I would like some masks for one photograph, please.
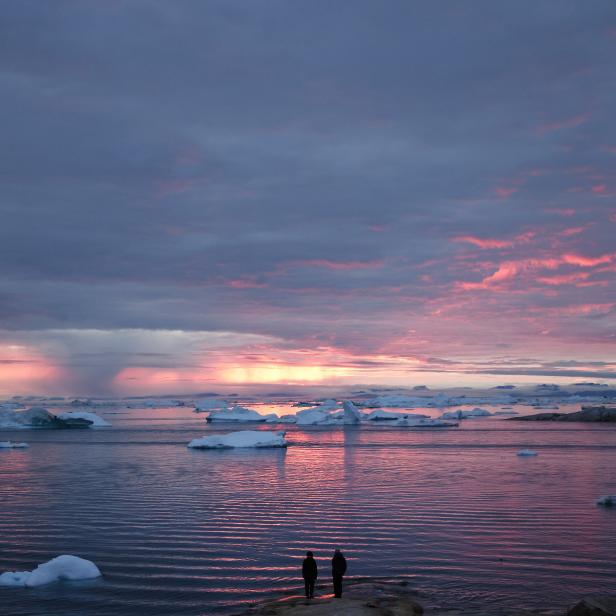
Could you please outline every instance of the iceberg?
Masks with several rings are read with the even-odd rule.
[[[296,425],[341,425],[344,421],[344,411],[340,412],[336,412],[336,409],[332,407],[315,407],[311,408],[308,408],[298,412],[296,415]]]
[[[451,411],[447,411],[441,415],[440,419],[456,419],[460,420],[469,418],[484,417],[490,416],[492,415],[488,410],[477,407],[471,410],[467,410],[461,409]]]
[[[611,507],[616,506],[616,495],[609,495],[607,496],[602,496],[596,501],[597,505],[603,506],[606,507]]]
[[[454,421],[450,421],[439,419],[432,419],[415,415],[410,415],[407,417],[399,419],[391,424],[396,426],[418,428],[451,428],[458,427],[458,423]]]
[[[517,452],[517,456],[522,457],[529,457],[536,456],[538,455],[536,451],[528,449],[522,449]]]
[[[30,446],[26,443],[22,442],[0,441],[0,449],[6,449],[23,448],[27,448]]]
[[[215,411],[210,411],[209,415],[206,419],[207,422],[262,422],[266,421],[266,417],[251,409],[237,405],[229,409],[223,409]]]
[[[0,428],[16,429],[31,428],[50,428],[55,429],[78,428],[87,428],[94,424],[92,420],[77,416],[80,414],[65,413],[65,419],[51,413],[46,409],[42,407],[33,407],[24,411],[0,411]]]
[[[101,576],[101,572],[93,562],[71,555],[61,555],[39,566],[32,571],[14,572],[6,572],[0,575],[0,586],[16,586],[31,587],[44,585],[61,580],[80,580],[93,579]]]
[[[188,448],[202,449],[243,448],[267,448],[274,447],[276,448],[287,447],[287,442],[284,437],[285,431],[274,432],[246,430],[224,434],[211,435],[195,439],[188,443]]]
[[[195,407],[194,412],[203,412],[212,411],[227,410],[228,406],[226,401],[216,398],[205,398],[207,399],[200,400],[195,403]]]
[[[297,417],[293,414],[287,414],[280,416],[278,419],[278,423],[296,423],[297,421]]]
[[[407,418],[414,418],[418,419],[423,418],[427,418],[427,416],[423,414],[405,413],[396,412],[390,411],[386,411],[382,409],[376,409],[368,414],[365,418],[369,421],[394,421]]]
[[[83,411],[71,411],[69,412],[63,412],[57,415],[57,418],[64,421],[69,421],[75,419],[82,419],[91,422],[91,427],[107,427],[111,426],[111,423],[105,420],[96,414],[94,413]]]
[[[362,422],[363,416],[361,412],[356,408],[352,401],[343,401],[343,408],[344,409],[343,416],[343,423],[351,425],[352,424],[358,424]]]

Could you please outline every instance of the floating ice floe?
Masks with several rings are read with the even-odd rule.
[[[229,409],[223,409],[214,411],[210,411],[210,413],[206,420],[208,422],[262,422],[266,421],[266,417],[251,409],[237,405]]]
[[[205,398],[207,399],[200,400],[195,403],[195,407],[194,412],[203,412],[214,411],[227,410],[228,406],[226,401],[216,398]]]
[[[56,429],[79,428],[88,428],[93,426],[95,422],[99,425],[110,425],[95,414],[82,412],[68,413],[61,413],[56,416],[43,407],[33,407],[26,410],[19,410],[15,411],[7,410],[0,410],[0,428],[16,429],[31,428],[45,428]]]
[[[470,410],[461,409],[444,412],[439,419],[457,419],[459,420],[471,418],[492,416],[492,415],[488,410],[477,407]]]
[[[513,410],[499,410],[501,411],[496,411],[492,414],[495,416],[507,416],[516,415],[520,414],[517,411]]]
[[[82,580],[93,579],[101,576],[101,572],[93,562],[71,555],[61,555],[39,566],[32,571],[14,572],[6,572],[0,575],[0,586],[16,586],[31,587],[44,585],[61,580]]]
[[[382,409],[376,409],[365,416],[365,419],[369,421],[388,421],[386,422],[397,421],[403,419],[417,419],[426,418],[429,417],[423,414],[405,413],[390,411],[386,411]]]
[[[0,449],[8,449],[23,448],[27,448],[30,446],[26,443],[22,442],[0,441]]]
[[[57,415],[60,420],[65,420],[82,419],[91,422],[91,427],[107,427],[111,426],[111,423],[105,420],[98,415],[94,413],[83,411],[71,411],[69,412],[63,412]]]
[[[609,495],[607,496],[602,496],[596,501],[597,505],[603,506],[606,507],[612,507],[616,506],[616,495]]]
[[[522,449],[517,452],[517,456],[522,457],[531,457],[536,456],[538,455],[536,451],[529,449]]]
[[[324,425],[338,422],[334,420],[331,413],[318,407],[310,408],[299,411],[296,415],[296,425]]]
[[[425,417],[410,416],[408,417],[402,418],[393,423],[394,426],[417,428],[450,428],[457,427],[458,423],[454,421],[450,421],[439,419],[432,419]]]
[[[246,430],[224,434],[211,435],[192,440],[188,445],[189,448],[204,449],[241,448],[276,448],[287,447],[287,442],[284,437],[285,431],[274,432]]]

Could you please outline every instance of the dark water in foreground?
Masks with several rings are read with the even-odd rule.
[[[350,575],[410,575],[414,587],[443,604],[563,607],[588,592],[616,591],[616,511],[597,507],[593,501],[601,494],[616,493],[616,426],[508,423],[497,419],[468,420],[457,431],[416,431],[383,427],[286,429],[293,446],[286,451],[190,451],[184,444],[207,431],[203,417],[184,409],[99,413],[115,425],[109,429],[81,431],[0,431],[0,440],[27,440],[31,445],[29,450],[0,451],[0,571],[28,569],[63,552],[94,560],[105,575],[102,580],[29,589],[0,587],[0,613],[7,616],[144,615],[198,615],[232,611],[277,591],[298,589],[298,570],[304,550],[313,549],[324,573],[334,547],[340,546],[348,557]],[[538,458],[518,458],[515,451],[530,445],[539,452]],[[234,428],[214,426],[215,432]]]

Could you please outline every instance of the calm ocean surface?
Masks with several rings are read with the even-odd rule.
[[[30,449],[0,451],[0,571],[29,569],[59,554],[74,554],[95,561],[105,576],[94,582],[56,584],[34,589],[0,588],[0,612],[3,616],[188,615],[230,613],[279,591],[300,592],[299,569],[304,550],[313,549],[325,579],[332,550],[341,546],[348,559],[350,576],[407,576],[429,603],[563,608],[588,592],[616,591],[616,511],[595,506],[597,496],[616,493],[616,425],[521,423],[496,418],[465,420],[457,430],[415,430],[377,426],[334,428],[286,426],[289,450],[197,451],[186,449],[186,442],[205,433],[241,429],[233,426],[206,425],[204,417],[188,408],[163,409],[95,411],[113,423],[113,428],[81,431],[0,431],[0,440],[29,441]],[[540,452],[537,458],[518,458],[515,451],[528,446]]]

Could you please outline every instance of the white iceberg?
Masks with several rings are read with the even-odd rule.
[[[517,452],[517,456],[524,457],[529,457],[536,456],[538,455],[536,451],[529,449],[522,449]]]
[[[274,432],[245,430],[223,434],[211,435],[195,439],[189,442],[188,447],[198,449],[244,448],[254,448],[287,447],[287,442],[284,437],[286,432]]]
[[[206,419],[207,422],[262,422],[266,421],[266,417],[251,409],[237,405],[229,409],[223,409],[215,411],[211,411],[209,415]]]
[[[61,555],[45,563],[40,565],[32,571],[16,572],[6,572],[0,575],[0,586],[18,586],[31,587],[44,585],[61,580],[83,580],[96,578],[101,576],[101,572],[93,562],[71,555]]]
[[[295,414],[287,414],[280,416],[278,419],[278,423],[295,423],[297,422],[297,418]]]
[[[427,416],[423,414],[409,413],[403,413],[392,411],[386,411],[382,409],[377,409],[367,414],[365,419],[369,421],[395,421],[403,419],[416,418],[414,419],[427,418]]]
[[[363,416],[361,412],[356,408],[352,401],[343,401],[343,420],[344,424],[358,424],[362,422]]]
[[[344,419],[344,412],[335,412],[335,409],[331,407],[321,408],[323,407],[311,407],[298,412],[296,415],[296,425],[339,425],[343,423]]]
[[[205,398],[207,399],[200,400],[195,403],[195,407],[194,412],[203,412],[223,410],[227,410],[228,406],[225,400],[214,398]]]
[[[22,442],[0,441],[0,449],[6,449],[23,448],[27,448],[30,446],[26,443]]]
[[[610,495],[606,496],[602,496],[596,501],[597,505],[608,507],[611,507],[616,506],[616,495]]]
[[[439,419],[430,419],[430,418],[413,415],[409,415],[409,416],[398,420],[389,425],[416,428],[451,428],[458,427],[458,422]]]
[[[469,418],[484,417],[490,416],[492,415],[488,410],[476,407],[470,410],[460,409],[446,412],[441,415],[440,419],[456,419],[460,420]]]
[[[83,411],[72,411],[68,412],[63,412],[57,415],[58,418],[62,420],[81,419],[91,422],[91,427],[107,427],[111,426],[111,423],[105,420],[95,413]]]

